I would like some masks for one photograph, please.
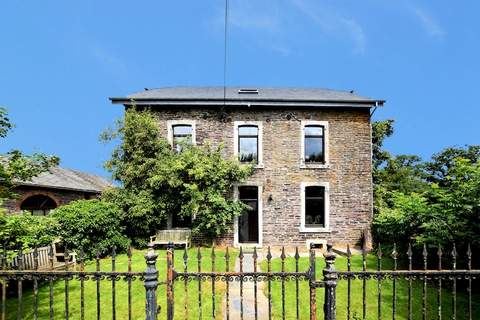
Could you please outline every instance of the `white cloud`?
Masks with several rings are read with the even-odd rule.
[[[304,24],[313,22],[322,34],[332,37],[338,38],[351,43],[353,53],[358,54],[366,53],[367,46],[367,37],[365,31],[358,21],[351,17],[341,13],[335,8],[325,6],[324,1],[296,0],[229,0],[229,25],[230,31],[239,30],[252,33],[257,45],[268,48],[284,56],[288,56],[292,51],[291,46],[295,41],[295,32],[309,27]],[[217,30],[223,30],[224,22],[224,7],[219,6],[215,17],[209,22]],[[312,33],[311,29],[305,31]],[[303,19],[305,17],[310,19]]]
[[[297,9],[312,20],[320,29],[324,34],[328,35],[341,37],[346,34],[353,43],[353,52],[359,54],[365,53],[367,46],[367,36],[362,26],[353,18],[342,15],[337,11],[322,5],[322,1],[317,1],[313,2],[306,0],[291,0]]]
[[[416,18],[418,19],[429,36],[433,37],[442,38],[446,35],[445,31],[439,23],[432,15],[432,14],[425,10],[417,6],[410,4],[409,8]]]

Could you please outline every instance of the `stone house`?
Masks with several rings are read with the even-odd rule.
[[[214,146],[223,143],[225,157],[237,157],[243,163],[255,163],[255,174],[245,182],[235,187],[234,196],[249,205],[252,209],[233,220],[233,232],[222,239],[229,244],[240,245],[307,245],[311,243],[322,245],[329,239],[340,245],[357,244],[363,239],[369,240],[373,204],[372,195],[372,177],[371,114],[375,108],[383,105],[385,101],[361,97],[353,92],[322,89],[290,88],[272,88],[175,87],[171,88],[150,89],[121,98],[110,98],[113,103],[125,105],[149,106],[157,114],[162,135],[175,146],[178,139],[186,139],[197,145],[209,140]],[[173,219],[168,226],[178,227]]]
[[[70,169],[56,167],[52,167],[48,171],[41,174],[28,181],[21,181],[17,182],[14,192],[17,197],[5,201],[2,205],[7,211],[8,215],[25,210],[31,212],[35,215],[47,215],[51,210],[76,200],[85,199],[90,199],[98,197],[105,188],[111,186],[111,183],[101,177]]]

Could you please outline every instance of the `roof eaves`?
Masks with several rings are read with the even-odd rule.
[[[260,106],[290,106],[301,107],[305,106],[324,107],[378,107],[383,106],[386,100],[372,100],[368,99],[346,100],[321,100],[305,99],[301,100],[287,99],[263,99],[259,98],[253,99],[233,99],[211,98],[197,98],[193,99],[177,98],[131,98],[114,97],[109,98],[113,104],[134,105],[132,104],[143,105],[177,105],[181,106],[210,105],[220,105],[239,106],[243,105]]]
[[[91,193],[95,193],[99,194],[102,193],[102,190],[95,189],[79,188],[69,187],[50,185],[33,183],[29,182],[16,182],[16,186],[26,186],[43,188],[50,189],[68,190],[73,191],[78,191]]]

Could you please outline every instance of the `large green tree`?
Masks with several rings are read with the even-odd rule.
[[[123,120],[117,122],[117,127],[104,133],[101,139],[108,141],[119,139],[120,143],[114,150],[111,158],[105,165],[120,186],[104,191],[103,198],[120,205],[124,215],[123,219],[127,234],[138,243],[154,233],[156,229],[165,226],[169,215],[181,218],[191,218],[193,222],[193,231],[211,237],[219,236],[228,229],[234,216],[239,214],[245,209],[243,204],[232,200],[231,191],[234,183],[243,180],[253,172],[251,166],[242,166],[235,160],[225,159],[222,155],[222,147],[213,148],[207,143],[201,146],[184,145],[181,152],[175,151],[159,133],[158,122],[150,111],[130,108],[126,110]]]

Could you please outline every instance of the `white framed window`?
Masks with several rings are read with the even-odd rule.
[[[196,142],[196,124],[194,120],[171,120],[166,122],[168,127],[167,131],[167,140],[177,151],[181,151],[180,142],[189,143],[195,146]]]
[[[238,247],[245,244],[261,247],[263,242],[263,202],[262,198],[263,190],[263,186],[259,184],[250,184],[247,183],[243,184],[236,184],[234,187],[234,199],[237,201],[241,201],[247,205],[250,209],[241,214],[242,215],[234,217],[234,246]]]
[[[301,122],[301,133],[300,168],[328,168],[329,164],[329,130],[328,121],[305,120]]]
[[[234,121],[234,156],[242,163],[247,163],[254,164],[258,168],[263,168],[263,126],[261,121]]]
[[[303,182],[300,189],[301,193],[300,197],[301,199],[301,219],[300,232],[330,232],[329,225],[329,209],[330,211],[329,198],[330,188],[328,182]]]

